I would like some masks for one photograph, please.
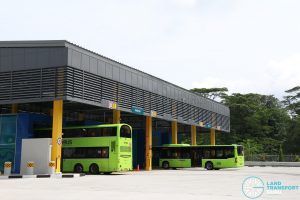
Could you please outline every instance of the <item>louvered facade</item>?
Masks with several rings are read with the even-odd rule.
[[[0,42],[0,104],[25,103],[51,101],[55,99],[60,99],[98,106],[107,108],[112,102],[117,104],[117,109],[128,112],[132,112],[133,107],[143,111],[143,115],[149,115],[156,112],[156,117],[162,119],[170,121],[176,120],[180,123],[202,126],[208,128],[213,127],[226,132],[230,132],[230,123],[229,108],[217,102],[202,97],[170,83],[90,51],[73,44],[66,41],[16,41],[14,42]]]

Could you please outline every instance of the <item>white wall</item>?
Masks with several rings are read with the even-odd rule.
[[[52,139],[50,138],[36,138],[34,139],[22,139],[22,143],[21,162],[21,174],[26,174],[26,166],[28,161],[32,161],[35,163],[34,174],[48,174],[48,164],[51,159],[51,147],[52,147],[51,143]]]

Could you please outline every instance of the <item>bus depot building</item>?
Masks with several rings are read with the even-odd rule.
[[[132,146],[133,168],[139,167],[148,170],[152,170],[152,146],[158,146],[164,144],[175,144],[184,142],[181,135],[189,135],[191,145],[196,145],[197,135],[201,134],[209,139],[208,143],[214,145],[216,141],[216,132],[222,134],[230,132],[230,115],[229,108],[224,105],[196,94],[163,80],[113,60],[64,40],[52,40],[48,41],[0,41],[0,171],[3,172],[4,163],[8,161],[12,162],[12,173],[21,173],[28,155],[34,155],[37,160],[55,161],[55,172],[61,171],[63,127],[105,124],[115,124],[126,123],[132,127]],[[51,135],[42,135],[38,130],[45,128],[51,129]]]

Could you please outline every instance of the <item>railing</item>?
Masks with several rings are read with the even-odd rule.
[[[282,162],[300,162],[300,155],[283,155],[282,159],[281,160],[279,155],[257,154],[255,155],[253,155],[245,156],[245,160],[248,161],[265,161]]]

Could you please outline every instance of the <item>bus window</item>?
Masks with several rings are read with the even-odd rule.
[[[75,148],[64,148],[62,149],[62,153],[63,159],[71,159],[88,158],[109,158],[109,151],[108,153],[109,148],[107,147],[79,147]]]
[[[223,156],[223,150],[221,149],[217,149],[216,152],[216,158],[223,158],[224,154]]]
[[[215,158],[216,156],[216,154],[215,149],[212,149],[211,152],[211,158]]]
[[[210,150],[208,149],[204,149],[204,158],[210,158]]]
[[[241,156],[245,155],[244,154],[243,147],[241,146],[237,146],[238,155]]]
[[[108,154],[109,151],[107,146],[106,148],[102,148],[102,158],[109,158],[109,152]]]
[[[180,154],[177,149],[173,148],[171,150],[171,158],[176,159],[178,159],[180,156]]]
[[[131,131],[130,127],[126,125],[122,125],[121,129],[120,130],[120,137],[129,138],[131,138]]]
[[[63,136],[64,138],[73,137],[84,137],[86,134],[86,129],[78,128],[74,129],[76,128],[72,129],[63,129]]]
[[[232,147],[228,147],[224,149],[224,152],[225,158],[230,158],[234,157],[234,148]]]
[[[190,159],[190,153],[189,149],[185,148],[183,148],[181,152],[181,159]]]

